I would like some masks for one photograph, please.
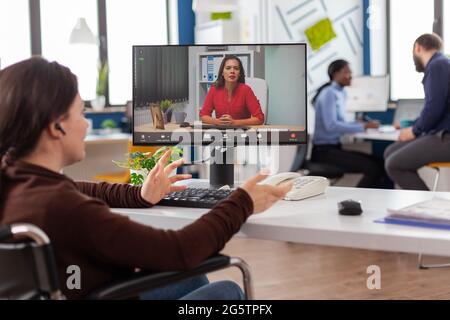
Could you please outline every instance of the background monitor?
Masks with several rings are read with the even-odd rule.
[[[347,97],[346,112],[383,112],[387,110],[389,98],[389,76],[364,76],[360,77],[356,77],[352,79],[352,84],[347,89]]]
[[[228,45],[162,46],[133,46],[133,144],[138,145],[207,145],[220,138],[235,145],[275,144],[284,145],[293,145],[307,143],[307,117],[306,44],[293,44]],[[200,114],[207,96],[219,76],[219,69],[223,59],[229,55],[235,55],[241,60],[245,74],[245,83],[256,97],[264,117],[264,122],[256,126],[214,127],[202,125]],[[247,108],[246,102],[242,100],[237,108]],[[180,131],[188,134],[189,138],[180,139]],[[211,116],[216,116],[214,111]]]
[[[412,121],[417,119],[420,115],[425,103],[424,99],[401,99],[397,101],[397,106],[395,111],[394,122],[398,122],[406,120]]]

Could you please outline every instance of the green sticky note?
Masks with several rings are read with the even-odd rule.
[[[211,20],[231,20],[232,18],[232,13],[230,12],[214,12],[212,13],[211,14]]]
[[[326,19],[321,20],[312,26],[306,29],[305,32],[307,38],[313,50],[317,51],[324,45],[329,42],[333,39],[337,37],[337,36],[333,28],[332,21],[328,18],[324,18]]]

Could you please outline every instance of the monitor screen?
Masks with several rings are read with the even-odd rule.
[[[262,44],[254,45],[138,46],[133,46],[133,144],[138,145],[207,145],[218,142],[236,145],[291,145],[307,143],[307,114],[306,44]]]
[[[387,110],[389,98],[389,76],[362,76],[353,78],[351,86],[347,88],[347,97],[346,112],[383,112]]]

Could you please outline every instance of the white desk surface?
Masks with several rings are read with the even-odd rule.
[[[238,235],[252,238],[322,245],[339,246],[364,249],[397,252],[420,253],[443,256],[450,256],[450,231],[375,223],[374,220],[387,216],[386,208],[401,208],[414,203],[430,199],[435,195],[450,199],[450,193],[438,193],[415,191],[393,190],[382,190],[330,187],[326,194],[298,202],[280,201],[265,213],[251,216]],[[207,209],[181,208],[156,206],[150,209],[114,209],[112,211],[129,216],[134,221],[160,228],[169,229],[178,229],[192,222],[208,211]],[[338,215],[337,202],[347,199],[361,200],[364,213],[360,216],[352,217]]]
[[[94,135],[96,134],[87,135],[85,139],[85,143],[88,144],[97,144],[102,143],[100,144],[109,143],[126,142],[131,139],[131,134],[123,133],[111,133],[113,134],[101,135]]]
[[[379,130],[377,129],[368,129],[364,132],[352,134],[350,136],[357,139],[366,140],[390,141],[397,141],[399,136],[399,129],[394,132],[387,132],[389,133],[377,131]]]

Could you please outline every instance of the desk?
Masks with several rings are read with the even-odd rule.
[[[106,144],[125,143],[132,139],[132,135],[127,133],[111,133],[113,134],[101,135],[92,134],[86,136],[85,141],[86,145],[99,144]]]
[[[398,141],[399,134],[400,130],[395,131],[397,132],[385,133],[380,132],[376,129],[369,129],[365,132],[353,134],[348,135],[349,138],[361,140],[380,141],[394,142]],[[418,170],[419,175],[424,181],[429,188],[432,189],[434,183],[435,175],[435,171],[427,167],[423,167]],[[443,169],[441,175],[440,181],[438,186],[438,190],[450,190],[450,186],[448,181],[450,181],[450,169]]]
[[[80,180],[93,181],[95,176],[107,172],[123,172],[123,169],[116,166],[111,160],[117,160],[121,161],[126,159],[126,154],[128,151],[128,142],[131,138],[131,134],[119,133],[111,133],[113,134],[101,135],[87,135],[85,139],[85,146],[86,156],[84,160],[65,168],[63,173],[75,180]]]
[[[399,129],[398,131],[392,132],[387,133],[381,132],[377,129],[368,129],[364,132],[352,134],[348,136],[351,137],[355,139],[366,140],[387,141],[397,141],[400,133]]]
[[[376,223],[372,222],[385,216],[387,207],[396,209],[431,198],[435,195],[450,199],[450,193],[436,193],[416,191],[392,190],[382,190],[330,187],[326,194],[298,202],[281,201],[266,212],[262,214],[251,216],[241,230],[238,235],[251,238],[292,242],[319,245],[336,246],[374,250],[397,252],[420,253],[442,256],[450,256],[450,231],[446,231]],[[177,208],[156,206],[150,209],[112,209],[117,213],[129,216],[134,221],[155,227],[167,229],[178,229],[194,221],[207,211],[206,209],[184,208]],[[347,199],[353,199],[362,201],[363,215],[355,217],[341,216],[337,214],[337,202]]]

